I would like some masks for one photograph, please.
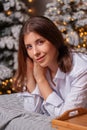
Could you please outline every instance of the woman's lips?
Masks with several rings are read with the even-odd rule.
[[[37,58],[36,60],[39,62],[43,61],[44,57],[44,56]]]

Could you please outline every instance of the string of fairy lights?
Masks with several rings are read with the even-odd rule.
[[[83,42],[82,44],[82,47],[87,48],[87,25],[85,30],[85,28],[81,28],[78,30],[79,32],[80,39],[81,37]],[[81,48],[81,45],[79,43],[78,48]]]
[[[34,9],[31,7],[29,7],[27,10],[27,11],[29,14],[33,13]],[[5,13],[6,15],[10,16],[12,13],[13,12],[9,9],[10,10],[6,10]],[[34,1],[35,0],[27,0],[27,1],[29,4],[31,6]]]
[[[9,79],[7,79],[1,82],[0,85],[0,95],[5,94],[10,94],[16,92],[15,88],[13,86],[12,88],[13,79],[11,78]]]
[[[75,48],[80,49],[80,51],[82,51],[82,52],[87,53],[87,50],[86,49],[87,49],[87,29],[82,27],[77,30],[78,31],[78,35],[79,35],[80,39],[81,42],[77,46],[75,46]],[[66,42],[69,42],[69,39],[67,38],[65,39],[66,40]],[[70,32],[73,35],[73,32]],[[67,36],[67,37],[69,37]],[[65,30],[64,30],[65,31]],[[63,32],[63,31],[62,31]],[[83,48],[83,49],[82,48]],[[81,50],[82,49],[82,50]]]
[[[75,47],[79,49],[81,48],[86,49],[87,49],[87,26],[86,24],[85,28],[81,27],[79,28],[75,28],[75,29],[78,33],[79,37],[81,40],[80,39],[81,43],[80,43]],[[27,0],[27,2],[28,2],[30,6],[27,11],[29,14],[33,14],[34,12],[34,8],[32,6],[32,2],[33,4],[34,0]],[[8,15],[8,16],[12,14],[12,11],[10,10],[8,10],[4,12]],[[58,15],[61,14],[61,11],[59,10],[55,7],[54,6],[54,10],[57,10]],[[74,22],[75,20],[75,19],[71,17],[69,18],[68,16],[68,19],[71,19],[69,20]],[[69,38],[67,33],[67,36],[65,40],[67,41],[65,42],[69,42]],[[67,26],[67,22],[63,21],[62,24],[65,26]],[[66,28],[65,28],[60,31],[63,33],[66,31]],[[56,0],[59,2],[62,4],[63,4],[63,1],[61,0]],[[70,2],[73,2],[75,0],[70,0]],[[73,35],[73,34],[72,30],[70,33]],[[47,10],[50,12],[51,10],[52,9]],[[56,21],[54,21],[55,23],[56,25]]]
[[[34,9],[33,11],[33,8],[28,8],[28,11],[30,14],[33,13]],[[33,2],[33,0],[28,0],[30,6]]]
[[[11,78],[4,80],[0,82],[0,95],[4,94],[8,94],[15,93],[16,92],[15,87],[12,87],[13,79]],[[29,2],[29,6],[30,5],[28,9],[27,8],[27,12],[29,13],[29,15],[33,13],[34,13],[34,9],[32,7],[32,3],[35,1],[33,0],[27,0],[27,2]],[[7,16],[13,15],[11,14],[13,13],[12,10],[8,9],[9,10],[5,10],[4,12],[6,15]]]
[[[67,29],[70,23],[74,23],[72,24],[75,25],[75,22],[77,22],[77,20],[79,21],[78,17],[73,17],[73,14],[75,13],[71,13],[70,11],[71,15],[69,15],[69,12],[66,12],[68,15],[66,15],[67,19],[67,21],[65,18],[65,22],[64,19],[63,20],[63,21],[61,21],[58,19],[59,15],[61,20],[61,14],[62,16],[63,14],[63,18],[65,17],[64,14],[61,13],[63,13],[63,10],[61,9],[65,4],[66,3],[68,4],[66,5],[70,4],[70,5],[75,3],[76,2],[78,1],[74,0],[69,0],[71,1],[67,0],[53,0],[54,4],[55,2],[54,6],[52,2],[48,7],[47,5],[47,11],[45,16],[49,17],[51,20],[51,17],[56,25],[57,26],[61,26],[61,25],[64,27],[59,30],[63,33],[66,33],[67,31]],[[83,52],[87,54],[87,20],[86,20],[85,24],[83,26],[81,25],[82,26],[73,26],[73,28],[70,32],[66,34],[65,41],[65,42],[70,44],[71,40],[70,42],[71,39],[69,37],[70,35],[75,38],[76,36],[77,34],[78,36],[78,41],[76,45],[74,44],[73,43],[75,49],[76,48],[78,50],[80,50],[80,52]],[[85,3],[85,7],[87,7],[87,1]],[[84,10],[83,8],[84,12],[87,12],[87,8]],[[81,2],[79,5],[78,3],[78,6],[82,4]],[[80,20],[84,20],[83,18]],[[76,32],[76,35],[75,34],[74,32]],[[85,14],[82,12],[81,12],[81,13]],[[87,19],[87,17],[85,17],[86,19]],[[84,23],[83,21],[82,24]],[[60,5],[60,7],[58,6]],[[66,6],[68,7],[70,6]],[[59,2],[59,5],[58,4]]]

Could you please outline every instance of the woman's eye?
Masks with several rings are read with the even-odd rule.
[[[37,42],[39,43],[37,44],[42,45],[44,42],[44,40],[41,40]]]
[[[32,49],[32,45],[26,45],[26,49],[30,49],[28,50]]]

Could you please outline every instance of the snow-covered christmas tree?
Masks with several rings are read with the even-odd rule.
[[[53,2],[47,4],[46,6],[46,10],[44,14],[44,15],[52,20],[56,25],[62,33],[64,37],[66,43],[68,43],[75,47],[77,51],[79,51],[87,53],[87,0],[53,0]]]
[[[24,23],[25,19],[26,21],[29,16],[28,13],[27,8],[24,3],[20,0],[0,0],[0,92],[2,95],[2,88],[4,89],[3,91],[8,90],[9,86],[11,84],[12,80],[10,79],[13,75],[14,72],[17,68],[17,59],[18,43],[18,36],[23,23]],[[6,89],[7,84],[8,86]],[[10,91],[7,92],[10,93]],[[10,84],[8,83],[10,82]],[[3,93],[5,93],[4,91]]]

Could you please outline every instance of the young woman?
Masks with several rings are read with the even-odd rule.
[[[15,85],[17,89],[22,91],[23,92],[19,94],[24,97],[24,108],[29,111],[34,112],[38,112],[44,114],[50,115],[51,116],[55,116],[55,117],[60,115],[67,110],[78,107],[82,107],[86,108],[87,106],[87,55],[79,53],[75,53],[72,49],[65,44],[61,33],[52,21],[51,22],[48,18],[41,16],[36,16],[38,17],[33,17],[28,19],[22,28],[20,33],[19,40],[18,62],[18,68],[17,73],[15,79]]]

